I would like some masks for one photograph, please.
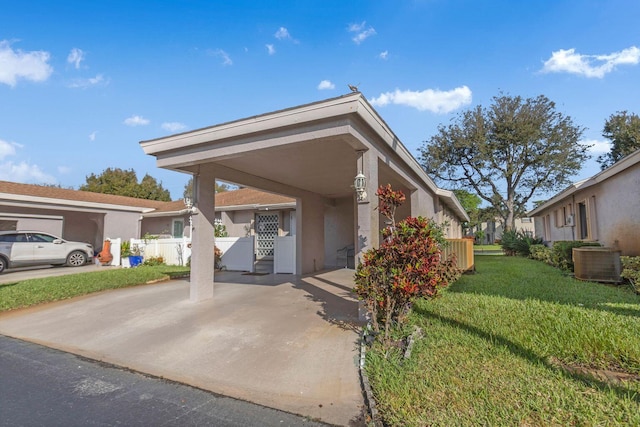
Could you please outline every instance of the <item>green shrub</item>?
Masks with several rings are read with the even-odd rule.
[[[552,265],[558,268],[572,272],[574,271],[574,267],[572,253],[573,248],[588,246],[602,246],[598,243],[593,242],[571,241],[557,241],[553,243],[551,259]]]
[[[394,218],[396,208],[404,202],[406,196],[400,191],[394,191],[389,184],[379,188],[376,193],[379,199],[378,209],[392,225],[383,230],[383,239],[378,248],[372,248],[365,252],[362,262],[356,270],[354,291],[363,302],[369,314],[374,335],[388,349],[392,344],[391,334],[393,326],[400,328],[405,323],[414,301],[419,298],[432,299],[438,294],[439,289],[460,277],[460,271],[456,266],[456,259],[451,257],[443,260],[441,249],[442,231],[433,220],[422,217],[409,217],[397,223]]]
[[[162,256],[159,256],[155,257],[149,257],[144,259],[143,265],[147,266],[151,266],[166,265],[165,262],[164,258]]]
[[[513,230],[507,230],[502,234],[501,246],[505,255],[510,256],[520,255],[526,257],[530,256],[530,247],[533,245],[538,245],[543,243],[543,239],[535,237],[529,232],[523,230],[519,231]]]
[[[547,264],[552,265],[552,250],[544,245],[542,244],[534,244],[529,247],[530,253],[530,258],[536,260],[541,261]]]
[[[622,269],[621,277],[628,280],[636,293],[640,293],[640,256],[630,257],[632,256],[621,256]]]

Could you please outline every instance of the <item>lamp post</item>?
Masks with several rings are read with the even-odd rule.
[[[360,171],[353,182],[353,187],[356,191],[356,197],[359,203],[363,203],[367,201],[367,177]]]

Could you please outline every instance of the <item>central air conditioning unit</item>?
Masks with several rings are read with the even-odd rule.
[[[574,220],[574,215],[568,215],[565,220],[565,225],[568,226],[572,227],[575,225]]]
[[[582,280],[601,282],[619,283],[621,280],[620,276],[621,272],[621,263],[620,259],[621,251],[603,247],[579,247],[573,249],[572,255],[574,264],[574,270],[575,278]]]

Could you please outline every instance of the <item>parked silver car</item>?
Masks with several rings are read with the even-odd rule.
[[[93,260],[93,248],[90,244],[79,242],[67,241],[61,238],[47,233],[36,231],[0,231],[0,273],[9,268],[39,265],[56,265],[81,266]]]

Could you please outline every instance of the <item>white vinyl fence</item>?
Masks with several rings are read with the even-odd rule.
[[[186,238],[172,238],[170,239],[130,239],[131,252],[137,246],[140,250],[141,255],[146,259],[153,257],[162,257],[167,265],[186,265],[191,252],[190,245],[190,239]]]
[[[145,259],[161,256],[167,265],[186,265],[191,254],[190,238],[175,238],[173,239],[131,239],[130,243],[132,250],[136,245]],[[223,252],[221,264],[228,270],[237,271],[254,271],[254,237],[233,238],[227,237],[225,238],[215,238],[215,244]]]
[[[274,243],[274,273],[295,273],[296,263],[296,236],[280,236],[275,238]]]

